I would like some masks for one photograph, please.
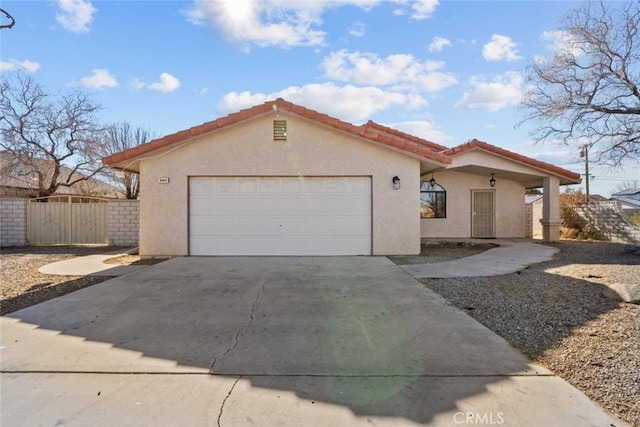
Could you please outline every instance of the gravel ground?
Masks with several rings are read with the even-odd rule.
[[[109,278],[102,277],[62,276],[46,275],[38,272],[38,268],[50,263],[78,256],[88,255],[107,252],[116,249],[112,247],[100,246],[32,246],[30,247],[23,247],[1,248],[0,253],[0,315],[10,313],[36,304],[104,281]]]
[[[535,265],[513,274],[489,277],[420,280],[428,287],[446,298],[449,302],[501,336],[535,362],[546,367],[578,388],[611,413],[634,426],[640,426],[640,306],[618,302],[605,295],[606,284],[618,283],[640,283],[640,254],[632,252],[630,246],[601,242],[564,241],[553,245],[562,250],[553,260]]]
[[[640,283],[640,254],[629,252],[630,246],[600,242],[564,241],[553,245],[562,250],[551,261],[535,265],[513,274],[485,278],[423,279],[423,283],[487,327],[500,335],[535,362],[548,368],[578,388],[611,413],[635,426],[640,426],[640,306],[621,303],[604,295],[605,285],[618,282]],[[108,278],[43,275],[36,270],[39,266],[72,257],[104,252],[115,249],[104,247],[57,247],[2,248],[0,258],[0,310],[3,315],[103,281]],[[392,257],[396,263],[441,262],[472,255],[491,248],[491,244],[467,245],[457,243],[426,247],[420,257]],[[134,256],[112,261],[118,263],[134,263],[140,259]]]

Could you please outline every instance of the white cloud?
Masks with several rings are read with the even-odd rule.
[[[439,4],[439,0],[417,0],[412,3],[412,7],[413,11],[412,18],[419,20],[430,18]]]
[[[160,82],[149,84],[147,86],[150,90],[155,90],[167,93],[174,91],[180,87],[180,80],[170,74],[165,72],[166,73],[161,73],[160,78]]]
[[[419,120],[417,121],[407,121],[386,125],[406,133],[440,144],[446,141],[452,140],[453,138],[437,127],[435,123],[428,121]]]
[[[546,62],[546,58],[544,56],[540,55],[534,55],[533,59],[534,63],[540,65],[540,64],[544,64]]]
[[[348,33],[351,35],[355,37],[361,37],[365,35],[366,33],[366,27],[364,23],[360,22],[355,22],[352,26],[347,29]]]
[[[430,52],[438,52],[442,51],[445,47],[449,47],[452,46],[452,42],[449,40],[445,38],[439,37],[434,37],[432,41],[429,45],[428,48]]]
[[[407,10],[403,7],[409,5],[411,6],[411,18],[419,20],[430,18],[439,4],[439,0],[392,0],[393,3],[400,4],[402,7],[394,9],[393,14],[397,16],[403,16],[407,14]]]
[[[349,5],[354,5],[365,9],[377,4],[380,0],[307,0],[303,1],[289,0],[265,0],[261,1],[247,0],[222,0],[218,1],[202,0],[195,0],[192,6],[187,12],[187,17],[189,21],[195,24],[211,23],[221,31],[227,37],[240,43],[253,44],[260,46],[276,46],[286,48],[297,46],[314,46],[323,45],[326,33],[316,28],[322,23],[321,16],[326,9]]]
[[[578,47],[575,36],[568,32],[560,30],[553,31],[544,31],[542,35],[542,39],[547,42],[547,47],[552,50],[556,54],[570,54],[577,58],[583,54],[583,53]]]
[[[517,53],[516,43],[512,41],[510,37],[496,34],[493,34],[490,42],[484,45],[483,50],[483,57],[489,61],[501,61],[499,60],[514,61],[522,58]]]
[[[325,83],[321,84],[311,84],[300,87],[290,87],[275,93],[268,94],[244,92],[229,92],[218,105],[222,113],[229,113],[281,97],[291,102],[322,112],[349,122],[355,122],[368,119],[375,113],[396,106],[403,106],[409,109],[423,106],[426,102],[419,96],[387,91],[375,87],[337,86],[332,83]]]
[[[462,99],[455,104],[455,108],[459,110],[486,110],[494,112],[506,107],[516,105],[520,103],[523,92],[523,79],[521,74],[517,72],[506,72],[505,74],[495,77],[493,81],[488,82],[478,77],[472,77],[470,83],[474,90],[465,93]]]
[[[93,69],[91,77],[84,77],[80,79],[80,83],[85,87],[94,89],[98,89],[108,87],[114,87],[118,86],[116,78],[112,75],[105,69]]]
[[[92,5],[90,1],[80,0],[58,0],[58,5],[60,9],[60,12],[56,14],[56,20],[66,29],[73,32],[81,33],[89,31],[89,25],[93,19],[93,15],[98,11]]]
[[[322,22],[322,16],[326,10],[347,6],[354,6],[367,10],[381,3],[382,0],[257,0],[194,0],[192,6],[186,11],[187,21],[197,25],[211,24],[228,38],[239,43],[247,50],[253,45],[264,47],[273,46],[288,48],[299,46],[320,46],[325,44],[326,32],[320,29]],[[411,18],[420,20],[431,17],[439,3],[439,0],[392,0],[396,3],[411,7]],[[357,23],[348,30],[351,35],[358,37],[364,35],[364,25]]]
[[[179,79],[168,73],[164,72],[160,74],[160,81],[153,83],[147,83],[137,78],[134,79],[131,84],[131,87],[135,89],[145,89],[154,90],[166,93],[172,92],[176,90],[180,87],[180,83]]]
[[[395,54],[382,58],[372,53],[350,52],[343,50],[329,54],[322,63],[326,78],[365,85],[388,86],[399,88],[437,92],[458,82],[453,75],[440,71],[446,64],[441,61],[428,61],[420,62],[414,56],[407,54]]]
[[[18,61],[14,59],[10,59],[7,61],[0,61],[0,71],[12,71],[21,70],[30,73],[37,71],[40,67],[39,63],[28,60]]]
[[[576,152],[569,149],[563,145],[559,145],[550,150],[544,150],[538,145],[529,147],[522,149],[522,154],[526,155],[535,159],[541,161],[564,167],[568,165],[575,165],[576,161]]]

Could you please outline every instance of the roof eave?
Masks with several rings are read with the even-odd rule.
[[[473,140],[442,152],[452,157],[471,151],[481,151],[504,158],[504,159],[515,162],[522,165],[533,168],[559,178],[561,185],[566,185],[579,184],[582,182],[580,174],[559,167],[551,164],[527,157],[523,155],[506,150],[478,140]],[[533,189],[538,187],[529,187]]]

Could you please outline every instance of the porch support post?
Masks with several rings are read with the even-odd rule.
[[[554,242],[559,240],[559,230],[562,222],[560,217],[559,194],[559,178],[552,176],[543,178],[543,210],[541,224],[542,224],[543,240],[545,242]]]

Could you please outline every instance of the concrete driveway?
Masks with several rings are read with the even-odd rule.
[[[516,425],[520,426],[621,425],[567,383],[542,368],[533,365],[499,337],[447,303],[384,257],[242,258],[191,258],[173,259],[1,318],[2,345],[1,426],[34,425],[238,426],[361,425]]]

